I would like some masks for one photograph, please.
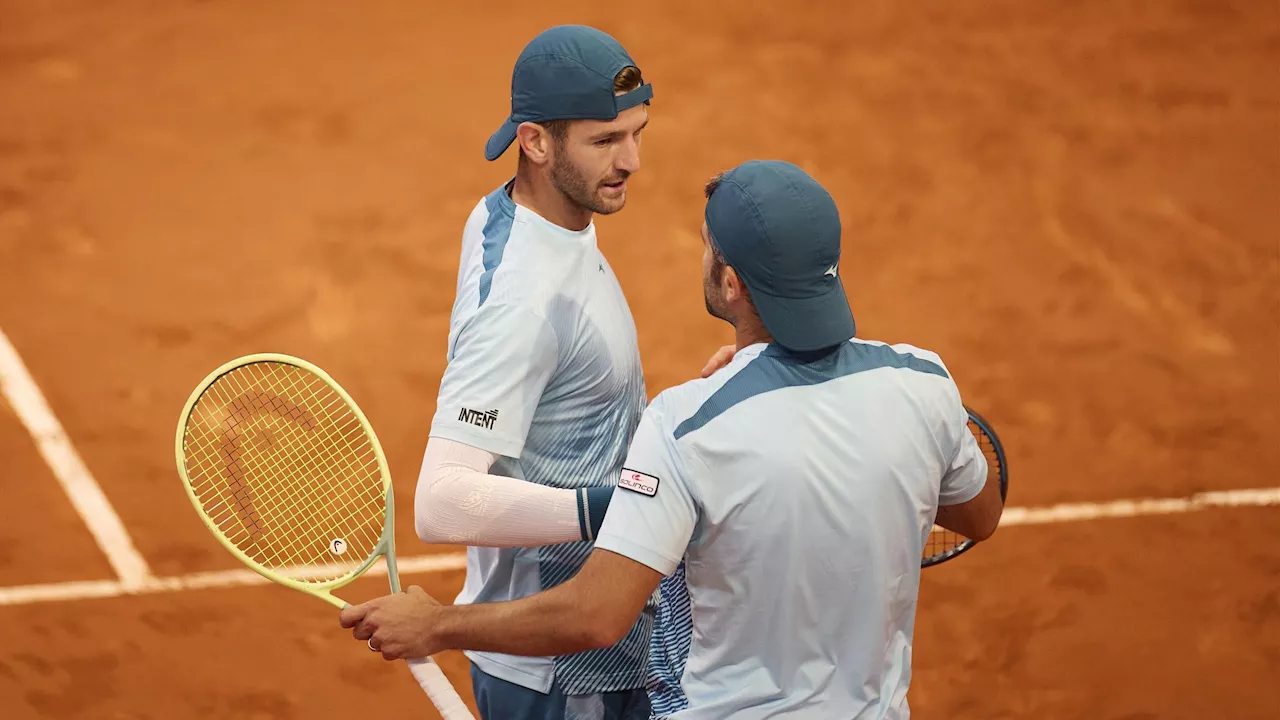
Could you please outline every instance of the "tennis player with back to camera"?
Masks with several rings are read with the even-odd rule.
[[[694,633],[682,685],[688,703],[670,716],[681,720],[796,717],[907,718],[913,629],[924,543],[934,522],[977,540],[994,533],[1003,507],[998,483],[987,482],[987,462],[973,435],[955,382],[938,355],[914,346],[859,340],[839,276],[840,223],[834,202],[826,190],[793,164],[753,160],[717,178],[706,189],[703,274],[707,310],[734,325],[737,351],[725,369],[662,392],[644,412],[594,549],[578,575],[556,587],[518,600],[443,606],[417,588],[348,608],[339,615],[341,624],[391,658],[430,654],[453,648],[533,656],[555,655],[611,646],[630,633],[661,579],[685,561]]]

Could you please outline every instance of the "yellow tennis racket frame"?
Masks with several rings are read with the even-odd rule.
[[[175,457],[183,486],[198,515],[212,534],[234,557],[266,579],[322,600],[339,609],[346,608],[349,604],[333,595],[333,591],[349,584],[365,573],[377,560],[380,555],[385,558],[392,593],[401,591],[394,547],[394,495],[390,472],[382,447],[370,422],[349,393],[321,368],[301,358],[277,353],[259,353],[239,357],[224,364],[208,375],[194,390],[184,407],[177,428],[175,443]],[[313,375],[337,393],[357,420],[369,441],[383,485],[385,513],[381,536],[365,561],[342,576],[320,582],[305,582],[263,566],[240,549],[209,516],[188,475],[184,440],[192,412],[207,389],[223,376],[239,368],[257,363],[275,363],[293,366]],[[472,715],[438,666],[429,658],[408,660],[409,666],[419,683],[446,720],[474,720]]]

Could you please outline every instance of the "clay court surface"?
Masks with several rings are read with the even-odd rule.
[[[693,376],[729,332],[704,314],[699,281],[701,185],[709,175],[756,156],[801,163],[838,198],[846,232],[842,270],[862,337],[917,344],[941,353],[969,402],[995,424],[1010,452],[1011,506],[1032,507],[1280,487],[1280,209],[1280,11],[1273,2],[735,2],[551,3],[467,8],[461,3],[311,0],[186,2],[0,0],[0,325],[146,564],[148,577],[181,578],[239,567],[203,528],[180,487],[173,460],[173,427],[192,387],[221,362],[249,352],[282,351],[313,360],[350,390],[380,433],[398,486],[401,555],[454,552],[422,546],[410,529],[413,488],[442,370],[462,222],[479,198],[509,177],[514,159],[484,163],[481,145],[505,114],[511,63],[534,32],[560,22],[592,23],[622,39],[656,88],[643,161],[624,213],[598,220],[600,239],[634,310],[650,394]],[[1011,526],[959,560],[925,572],[914,657],[914,718],[1264,718],[1280,716],[1280,509],[1262,501],[1243,507]],[[16,411],[0,398],[0,589],[0,718],[86,719],[435,717],[403,664],[386,664],[342,631],[328,605],[276,586],[232,586],[120,595],[118,576]],[[461,571],[405,575],[445,600],[461,589]],[[453,652],[437,658],[468,697],[466,662]],[[385,579],[365,578],[347,595],[355,601],[385,590]],[[15,600],[12,588],[34,587],[67,597]]]

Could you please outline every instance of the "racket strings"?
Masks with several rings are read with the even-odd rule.
[[[927,559],[942,556],[954,550],[968,540],[965,535],[934,525],[926,542],[923,557]],[[988,467],[987,482],[999,482],[1002,470],[997,449],[990,436],[971,418],[968,422],[968,427],[978,441],[979,447],[986,459]]]
[[[277,502],[277,510],[290,513],[295,520],[303,520],[308,527],[332,527],[336,522],[342,531],[348,530],[337,516],[340,509],[344,507],[343,500],[349,504],[353,498],[336,498],[327,509],[322,501],[317,509],[313,498],[308,498],[301,483],[304,474],[295,472],[286,476],[294,479],[288,486],[278,486],[269,499]],[[315,439],[324,446],[345,445],[344,449],[354,454],[355,450],[347,440],[353,430],[363,436],[357,419],[353,415],[343,424],[336,427],[338,434],[322,433]],[[301,460],[307,473],[323,473],[310,457],[297,458],[297,453],[289,452],[287,459],[296,462]],[[306,392],[314,398],[315,388],[299,388],[296,378],[272,378],[276,380],[291,380],[288,391],[292,393]],[[302,524],[294,522],[283,527],[287,540],[294,542],[305,540],[293,531]],[[280,459],[267,456],[268,470],[273,473],[287,473],[289,469],[274,461]],[[335,394],[321,410],[331,412],[335,405],[345,409],[345,404]],[[295,563],[308,559],[294,554],[279,558],[273,558],[276,562]],[[347,462],[338,472],[349,476],[358,470]],[[376,458],[370,453],[371,465],[364,470],[376,472]],[[310,509],[298,501],[307,499],[313,500]],[[290,437],[284,446],[288,447],[297,439]],[[376,537],[365,538],[366,542],[376,543]],[[277,398],[273,398],[277,407],[283,404]],[[317,510],[325,514],[319,517],[314,515]],[[319,381],[311,378],[314,382],[323,386]]]
[[[296,481],[303,476],[296,473],[292,475],[296,482],[288,487],[282,486],[276,488],[274,493],[268,498],[272,501],[291,503],[298,497],[297,493],[302,489]],[[318,473],[321,471],[309,457],[298,457],[298,453],[292,451],[287,453],[287,459],[305,465],[305,470],[312,473]],[[358,421],[352,416],[344,427],[340,428],[345,433],[350,432],[354,426],[358,426]],[[328,525],[333,519],[332,514],[321,519],[311,518],[311,524],[315,525],[319,520],[322,525]],[[277,397],[270,399],[275,408],[287,407],[288,403],[283,401]],[[269,469],[278,473],[286,472],[288,468],[282,467],[277,463]],[[292,392],[303,390],[292,383],[288,389]],[[335,507],[343,507],[342,498],[335,500]],[[353,469],[349,465],[342,470],[350,475]],[[300,510],[294,502],[293,507],[287,508],[296,512]],[[364,468],[376,470],[376,458],[372,458],[373,462],[373,468]],[[334,399],[338,403],[343,402],[335,395]],[[299,413],[293,412],[291,414],[296,417]],[[347,450],[354,450],[348,445]],[[330,410],[329,405],[323,409]],[[288,558],[289,561],[297,558]],[[291,441],[295,438],[287,438]],[[335,403],[331,401],[330,406]]]
[[[279,477],[292,477],[296,482],[267,487],[264,497],[264,512],[274,517],[291,517],[294,522],[284,524],[274,523],[271,529],[277,531],[280,542],[270,543],[262,549],[265,561],[278,565],[295,564],[313,559],[297,552],[289,553],[290,548],[296,549],[300,543],[306,540],[297,530],[301,521],[312,527],[334,526],[334,512],[322,517],[306,517],[305,500],[315,504],[315,498],[309,498],[297,482],[305,473],[290,472],[281,461],[290,461],[296,466],[300,461],[306,474],[319,474],[321,470],[312,459],[304,454],[300,459],[298,451],[289,451],[279,457],[261,456],[255,459],[266,466],[267,471]],[[248,403],[230,403],[231,407],[241,411],[236,419],[243,423],[245,410],[252,412],[266,408],[268,402],[278,411],[287,408],[288,404],[280,402],[278,398],[263,398],[260,394]],[[234,484],[243,471],[244,460],[240,457],[228,469]],[[263,429],[263,435],[271,435],[273,430],[279,430],[278,422]],[[252,531],[262,527],[260,523],[256,528],[250,527],[250,536],[261,544],[262,539]],[[296,444],[297,438],[286,437],[283,447],[291,447],[290,443]],[[285,414],[298,418],[301,414],[294,412]],[[249,389],[241,386],[236,389],[246,393]],[[349,466],[341,469],[347,474],[352,470]],[[351,502],[349,498],[337,498],[337,504],[344,500]],[[232,436],[245,431],[236,428]],[[290,390],[296,393],[299,389],[295,384]],[[321,441],[329,439],[321,435]]]
[[[184,434],[184,459],[190,484],[207,517],[233,545],[259,565],[272,570],[323,565],[315,580],[326,581],[343,576],[370,557],[381,539],[385,510],[385,480],[381,474],[377,453],[358,416],[338,393],[313,374],[301,368],[280,362],[257,362],[237,368],[219,377],[202,393],[191,412]]]
[[[257,513],[245,513],[246,491],[244,449],[238,441],[245,432],[252,432],[252,428],[240,428],[246,418],[245,411],[252,413],[267,406],[259,396],[256,402],[229,404],[236,412],[229,433],[224,433],[223,458],[242,520],[257,521]],[[280,542],[266,542],[266,547],[260,547],[267,562],[280,565],[295,563],[307,559],[287,552],[288,546],[303,539],[291,524],[271,523],[266,529],[260,520],[242,527],[253,540],[263,546],[262,532],[268,529],[277,532]],[[261,504],[264,514],[274,517],[289,513],[298,513],[297,486],[280,484],[274,487],[267,486],[258,497],[254,507]],[[278,457],[276,463],[266,462],[268,471],[284,477],[288,469],[281,467]],[[262,434],[269,436],[281,428],[276,422],[262,429]],[[299,459],[296,452],[289,452],[282,458],[297,464]],[[313,462],[306,462],[303,469],[309,473],[316,473],[318,469]],[[242,533],[232,537],[243,545],[245,539]],[[281,403],[274,402],[274,409],[281,410]],[[259,463],[270,458],[258,457]],[[312,525],[316,520],[309,520]]]
[[[222,436],[221,457],[235,504],[235,509],[240,515],[242,530],[247,531],[251,538],[258,541],[267,529],[259,518],[256,508],[258,503],[266,504],[279,498],[272,496],[257,499],[251,494],[246,483],[244,465],[241,459],[243,440],[252,429],[245,423],[258,409],[265,409],[267,397],[242,394],[228,401],[225,397],[220,398],[233,412],[225,423],[226,429]],[[272,428],[266,428],[265,433],[270,434]],[[234,539],[241,541],[242,537],[238,535]],[[245,393],[244,388],[239,388],[240,393]],[[273,403],[278,409],[281,403]]]

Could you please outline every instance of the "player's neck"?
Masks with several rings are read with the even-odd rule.
[[[760,343],[773,343],[773,338],[758,319],[753,319],[735,324],[735,340],[736,352],[748,346]]]
[[[517,173],[511,192],[512,201],[534,212],[551,223],[575,232],[584,230],[591,222],[594,213],[573,202],[549,182],[539,182],[528,172],[521,171]]]

